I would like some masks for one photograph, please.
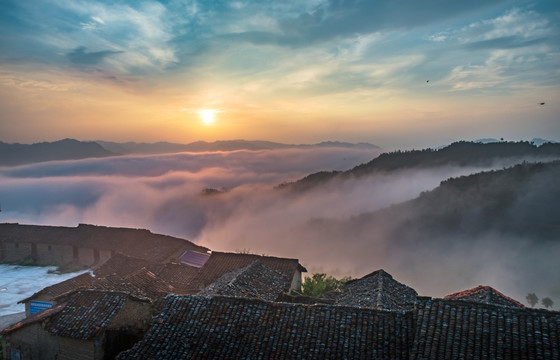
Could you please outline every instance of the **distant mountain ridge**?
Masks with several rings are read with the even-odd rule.
[[[0,166],[15,166],[54,160],[73,160],[123,155],[142,155],[187,152],[251,150],[267,150],[297,148],[301,149],[308,148],[322,148],[326,147],[353,148],[380,150],[378,146],[366,143],[350,143],[334,141],[328,141],[315,144],[300,144],[296,145],[257,140],[253,141],[245,140],[228,140],[211,142],[199,141],[187,144],[182,144],[165,142],[149,143],[141,143],[131,142],[123,143],[100,141],[80,141],[72,139],[64,139],[53,142],[45,142],[30,144],[9,143],[0,142]]]
[[[18,144],[20,143],[11,144],[0,142],[0,166],[14,166],[40,162],[58,160],[74,160],[95,157],[105,157],[117,155],[107,150],[95,142],[84,142],[71,139],[64,139],[53,142],[45,142],[30,144]]]
[[[119,154],[155,154],[181,152],[227,151],[244,150],[266,150],[296,148],[330,147],[351,148],[359,148],[382,149],[375,145],[367,143],[351,143],[335,141],[329,141],[313,144],[287,144],[268,141],[256,140],[224,140],[212,142],[198,141],[186,144],[172,143],[167,142],[145,143],[128,142],[124,143],[101,141],[95,141],[106,149]]]
[[[404,151],[399,151],[384,153],[367,163],[359,165],[347,171],[324,171],[311,174],[306,177],[291,183],[281,184],[279,188],[288,188],[294,190],[306,190],[335,179],[342,179],[352,177],[358,177],[379,172],[390,172],[394,171],[449,166],[465,167],[470,166],[489,166],[496,162],[504,162],[507,167],[523,161],[545,161],[555,159],[560,159],[560,143],[547,143],[537,146],[527,141],[513,142],[474,142],[460,141],[439,149],[431,149]]]

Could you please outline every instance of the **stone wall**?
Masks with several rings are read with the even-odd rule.
[[[32,261],[40,265],[55,265],[57,266],[71,264],[76,264],[90,267],[89,266],[101,264],[108,260],[114,254],[111,250],[91,248],[92,247],[80,247],[68,245],[43,243],[24,242],[4,241],[0,241],[0,262],[7,263],[20,263],[24,261]]]
[[[59,337],[60,350],[57,359],[60,360],[103,360],[103,351],[98,345],[96,348],[95,344],[101,342],[98,340],[83,340]]]
[[[12,352],[19,352],[21,359],[37,360],[42,359],[55,359],[59,349],[58,346],[58,340],[43,329],[40,322],[25,327],[19,330],[3,336],[2,341],[4,356],[4,360],[12,360],[11,356]]]

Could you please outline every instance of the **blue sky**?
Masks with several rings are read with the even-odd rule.
[[[560,1],[415,1],[411,0],[373,1],[77,1],[63,0],[19,1],[3,0],[0,7],[0,141],[25,143],[71,137],[83,140],[160,141],[184,142],[241,138],[300,143],[334,140],[372,142],[386,148],[436,146],[457,140],[493,137],[514,140],[538,137],[560,140]]]

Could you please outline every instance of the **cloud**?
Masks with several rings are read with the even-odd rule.
[[[109,50],[93,52],[87,52],[85,47],[82,46],[75,49],[67,54],[67,58],[73,63],[81,65],[96,65],[103,61],[107,57],[116,54],[123,53],[120,51],[111,51]]]

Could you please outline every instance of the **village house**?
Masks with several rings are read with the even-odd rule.
[[[264,258],[273,263],[281,261],[277,258],[261,257],[246,266],[225,272],[224,268],[234,267],[255,257],[221,254],[218,259],[235,259],[216,269],[218,262],[208,268],[205,279],[212,278],[208,274],[224,273],[217,280],[202,289],[198,295],[167,295],[152,319],[151,312],[155,304],[130,294],[102,291],[80,291],[60,296],[53,307],[38,313],[3,331],[5,359],[65,359],[69,348],[73,351],[73,359],[100,359],[115,355],[119,359],[275,359],[454,359],[466,358],[481,359],[551,359],[560,358],[560,312],[526,308],[516,301],[489,287],[482,286],[452,294],[441,300],[418,296],[415,290],[397,281],[382,269],[348,283],[332,304],[307,304],[278,302],[275,298],[289,289],[291,282],[288,276],[265,265]],[[158,280],[157,275],[144,268],[130,271],[125,277],[147,279]],[[131,305],[111,306],[126,298]],[[157,295],[160,299],[169,288],[164,287]],[[199,276],[205,266],[212,263],[209,258],[199,270]],[[109,296],[100,302],[89,298]],[[117,276],[113,273],[102,280]],[[39,347],[48,350],[36,352]]]
[[[284,293],[290,284],[290,279],[286,276],[265,266],[261,261],[258,260],[245,267],[228,272],[208,286],[201,290],[198,294],[205,296],[225,296],[262,299],[268,301],[277,301],[280,295]]]
[[[26,225],[3,223],[0,227],[0,262],[7,263],[15,263],[27,261],[43,265],[68,265],[88,267],[100,265],[118,253],[141,259],[162,263],[174,261],[187,251],[206,253],[209,249],[195,244],[190,241],[165,235],[155,234],[143,229],[118,228],[81,224],[74,228],[49,226]]]
[[[135,297],[127,293],[109,291],[81,290],[70,294],[64,295],[64,299],[57,299],[58,305],[38,313],[1,331],[4,359],[9,360],[27,359],[32,360],[49,360],[53,359],[64,360],[93,360],[112,359],[121,351],[130,348],[133,344],[141,339],[148,328],[152,317],[152,308],[151,303],[148,299]]]
[[[344,286],[341,292],[336,298],[334,304],[339,305],[361,307],[369,307],[382,310],[409,310],[414,308],[417,300],[418,295],[415,290],[393,279],[391,275],[381,269],[368,274],[361,278],[348,281]]]

